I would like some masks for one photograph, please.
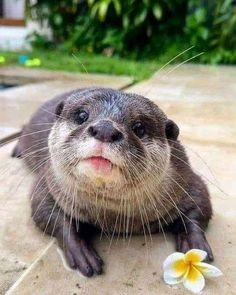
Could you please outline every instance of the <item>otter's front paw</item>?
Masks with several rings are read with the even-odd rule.
[[[205,237],[204,233],[200,232],[195,232],[191,233],[181,233],[177,235],[177,251],[184,253],[185,253],[191,249],[198,249],[206,251],[208,255],[207,256],[207,260],[209,261],[213,261],[214,259],[212,251],[210,246]]]
[[[103,262],[102,260],[93,248],[86,242],[82,239],[77,238],[72,236],[67,239],[64,243],[63,250],[65,257],[70,267],[70,268],[78,270],[84,275],[88,277],[90,277],[94,274],[101,274],[102,272],[102,268]]]

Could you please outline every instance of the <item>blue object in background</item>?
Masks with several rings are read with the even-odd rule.
[[[25,62],[30,58],[26,55],[20,55],[18,59],[18,62],[21,64],[25,64]]]

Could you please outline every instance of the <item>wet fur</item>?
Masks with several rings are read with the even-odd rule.
[[[208,191],[202,179],[194,173],[190,166],[185,150],[178,140],[178,128],[175,123],[168,119],[163,112],[147,99],[137,95],[127,94],[110,89],[80,89],[59,96],[45,103],[33,116],[28,124],[24,128],[18,144],[13,152],[13,156],[22,157],[30,169],[36,173],[36,180],[31,194],[32,216],[37,226],[43,231],[57,238],[59,246],[63,249],[70,267],[78,269],[85,275],[90,276],[95,273],[100,274],[102,270],[102,261],[90,244],[91,232],[91,225],[110,234],[125,232],[127,236],[132,233],[141,234],[147,234],[161,231],[165,228],[175,234],[178,251],[185,252],[193,247],[208,251],[208,259],[212,260],[213,256],[204,232],[212,215],[212,210]],[[86,99],[94,97],[101,100],[104,96],[104,110],[110,99],[114,105],[109,114],[100,113],[104,116],[113,116],[112,120],[120,126],[125,119],[121,114],[130,112],[129,120],[137,115],[138,103],[140,108],[144,108],[155,123],[150,135],[155,139],[152,146],[149,141],[140,144],[135,137],[126,130],[121,131],[128,137],[127,141],[130,145],[124,147],[123,153],[125,158],[129,151],[135,155],[139,154],[144,162],[148,159],[147,163],[156,163],[148,154],[145,144],[149,144],[149,153],[158,158],[160,164],[163,160],[163,166],[159,170],[150,165],[150,171],[147,167],[148,178],[142,178],[133,185],[126,184],[127,188],[122,188],[123,180],[117,183],[117,187],[106,188],[105,192],[103,186],[99,187],[91,185],[85,179],[79,180],[70,175],[66,178],[61,160],[62,154],[57,155],[56,148],[59,139],[58,130],[63,130],[63,119],[71,120],[72,111],[81,98]],[[62,133],[70,146],[71,137],[82,141],[81,136],[87,137],[86,126],[76,127],[73,122],[65,125],[65,130],[70,126],[70,134],[74,135],[68,137],[68,130]],[[127,203],[121,205],[120,196],[121,189],[124,195],[122,201]],[[134,173],[132,181],[139,180],[138,175]],[[156,151],[157,147],[156,142],[160,148],[160,156]],[[77,189],[75,185],[77,180],[81,188]],[[136,163],[137,171],[141,171]],[[148,186],[148,193],[144,190]],[[140,201],[137,204],[137,195]],[[56,160],[52,159],[52,153]],[[135,157],[131,160],[135,163]],[[133,167],[127,176],[132,172]],[[133,218],[128,219],[128,215]]]

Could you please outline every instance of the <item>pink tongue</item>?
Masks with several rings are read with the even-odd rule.
[[[110,161],[102,157],[98,156],[99,157],[92,157],[88,159],[88,160],[93,167],[97,170],[101,170],[105,172],[107,172],[111,170],[111,167],[112,165]]]

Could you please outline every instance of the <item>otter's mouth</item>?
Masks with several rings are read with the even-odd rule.
[[[90,166],[93,169],[99,172],[108,173],[112,170],[113,163],[109,160],[101,156],[91,156],[91,157],[84,159],[83,162]]]

